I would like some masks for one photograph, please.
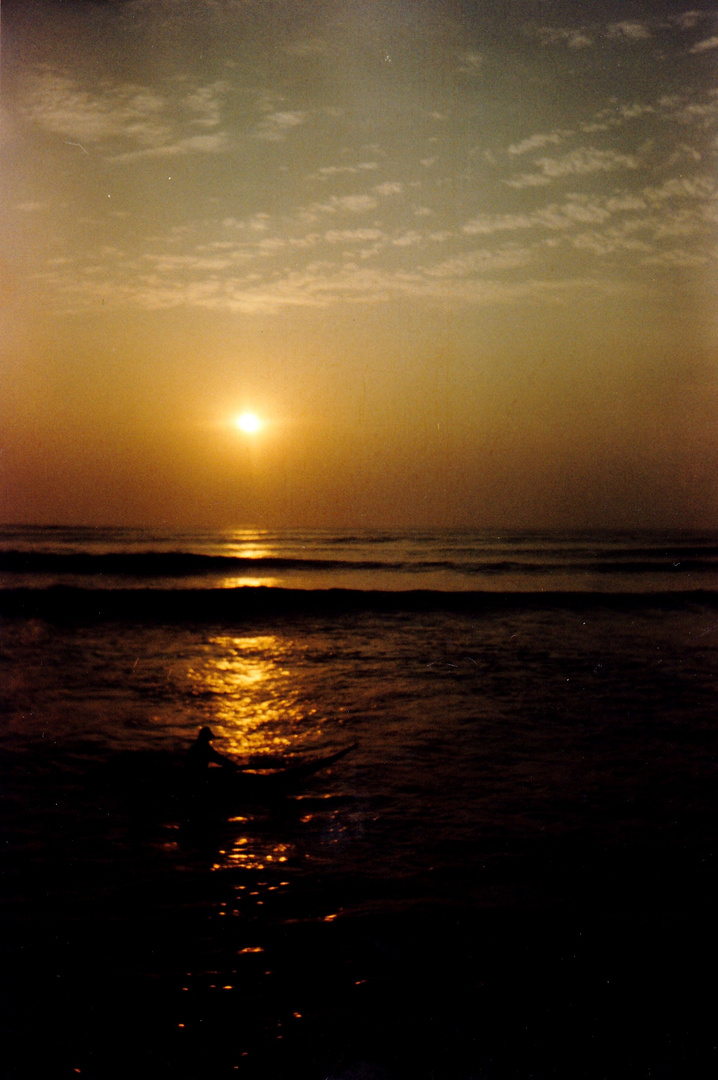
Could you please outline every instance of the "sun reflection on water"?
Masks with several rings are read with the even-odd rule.
[[[280,585],[280,580],[275,577],[264,576],[262,577],[237,576],[223,578],[220,587],[227,589],[242,587],[274,587]]]
[[[294,853],[294,846],[286,842],[263,842],[260,837],[243,835],[239,835],[234,840],[231,847],[218,853],[220,861],[215,861],[212,866],[212,871],[233,870],[239,869],[255,871],[260,871],[274,867],[278,869],[281,865],[286,864]]]
[[[222,753],[239,758],[264,754],[282,754],[310,735],[313,739],[321,734],[320,727],[300,693],[301,685],[289,667],[290,645],[275,635],[217,635],[209,638],[203,656],[193,661],[186,671],[191,695],[202,702],[205,723],[209,723],[218,739],[217,747]]]

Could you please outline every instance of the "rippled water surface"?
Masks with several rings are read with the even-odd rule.
[[[105,583],[57,592],[43,589],[3,592],[1,768],[5,1076],[190,1078],[236,1076],[326,1078],[712,1076],[712,1010],[701,988],[713,969],[718,603],[706,589],[597,593],[592,586],[563,595],[452,599],[332,601],[312,590],[301,599],[217,610],[175,583],[171,607],[155,606],[145,589],[113,611],[89,600]],[[188,799],[180,783],[184,750],[205,723],[213,728],[217,749],[237,758],[280,755],[291,763],[357,744],[342,760],[277,798]],[[133,542],[105,538],[116,554],[132,554]]]
[[[0,583],[6,587],[37,586],[60,583],[93,588],[126,587],[183,588],[257,586],[309,589],[343,588],[368,590],[513,591],[581,591],[618,592],[715,589],[718,570],[718,535],[711,532],[511,532],[500,534],[492,532],[279,532],[250,530],[199,532],[137,529],[4,527],[0,527]]]

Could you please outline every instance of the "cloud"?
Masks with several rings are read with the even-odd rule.
[[[141,159],[151,159],[181,156],[190,153],[221,153],[228,147],[228,140],[225,133],[221,132],[209,135],[198,135],[183,139],[179,141],[141,150],[127,152],[110,157],[110,161],[121,163]]]
[[[715,238],[718,221],[718,183],[709,175],[690,178],[674,177],[657,186],[644,188],[640,193],[627,192],[608,196],[572,195],[562,203],[553,203],[526,213],[512,214],[481,214],[467,221],[461,231],[466,235],[487,237],[500,232],[534,231],[539,238],[537,244],[551,249],[561,244],[570,246],[573,250],[603,258],[621,252],[630,257],[656,255],[657,260],[669,265],[673,257],[670,252],[687,250],[685,240],[693,243],[691,260],[679,255],[673,260],[675,265],[702,266],[713,258],[710,249]],[[675,247],[678,240],[683,247]]]
[[[329,230],[324,233],[324,240],[329,243],[346,242],[359,242],[374,241],[383,239],[385,235],[382,230],[373,228],[362,228],[364,229],[344,230]]]
[[[708,16],[707,12],[692,10],[675,15],[670,17],[670,22],[682,29],[692,29]]]
[[[338,210],[343,210],[355,214],[367,212],[376,208],[379,205],[377,199],[372,196],[361,194],[354,194],[343,196],[332,196],[328,204],[324,204],[317,208],[334,213]]]
[[[528,28],[527,32],[538,39],[543,46],[560,45],[575,49],[588,48],[602,39],[615,42],[638,43],[652,40],[657,32],[675,29],[685,31],[693,29],[701,23],[714,15],[711,11],[687,11],[676,15],[658,16],[642,19],[626,19],[603,24],[596,22],[589,26],[569,27],[542,26]],[[698,46],[689,51],[702,51],[700,42]],[[706,48],[712,48],[716,45],[708,44]]]
[[[540,27],[535,29],[535,34],[539,39],[540,43],[545,46],[562,42],[572,49],[580,49],[589,47],[594,43],[594,38],[586,28],[576,28],[570,29],[547,27]]]
[[[306,123],[309,114],[302,110],[282,110],[269,113],[256,127],[254,133],[256,137],[268,142],[281,142],[285,140],[288,132]]]
[[[585,133],[601,133],[617,129],[629,122],[644,121],[651,116],[661,121],[675,122],[687,125],[691,124],[705,128],[718,120],[718,91],[713,89],[704,90],[698,85],[692,90],[686,90],[682,92],[662,95],[652,102],[620,102],[613,99],[609,107],[599,110],[590,121],[581,123],[578,128]]]
[[[514,179],[504,181],[505,185],[517,190],[526,188],[546,186],[550,184],[551,180],[547,177],[538,173],[530,174],[525,173]]]
[[[635,41],[640,40],[645,40],[652,37],[650,29],[643,23],[636,21],[622,21],[608,25],[606,33],[609,38],[621,38]]]
[[[622,168],[637,169],[639,165],[639,159],[634,155],[625,154],[610,150],[603,150],[590,147],[577,149],[559,158],[541,157],[533,162],[540,171],[533,174],[523,174],[517,178],[503,181],[507,186],[517,189],[535,186],[544,186],[566,176],[585,175],[600,172],[607,172]]]
[[[111,138],[124,137],[146,146],[168,139],[172,134],[165,115],[166,101],[156,93],[132,84],[120,86],[101,86],[95,93],[85,90],[69,77],[46,70],[30,75],[24,101],[24,111],[27,118],[48,132],[92,144]]]
[[[621,250],[636,253],[644,253],[651,250],[650,244],[644,240],[623,237],[614,232],[601,233],[595,231],[578,233],[571,238],[570,243],[575,250],[588,252],[599,257],[605,257]]]
[[[668,159],[668,166],[681,162],[688,161],[698,162],[703,159],[703,154],[694,147],[684,143],[679,143]]]
[[[609,206],[609,200],[585,196],[573,196],[561,204],[553,203],[528,213],[514,214],[480,215],[466,222],[462,228],[462,232],[468,235],[489,235],[497,232],[523,230],[537,228],[553,231],[570,229],[578,223],[602,223],[610,217],[613,211]]]
[[[369,148],[365,130],[352,135],[350,122],[340,124],[343,141],[330,144],[311,137],[311,120],[325,113],[317,103],[309,112],[275,92],[247,88],[254,110],[237,109],[233,120],[243,132],[278,143],[298,130],[302,153],[277,158],[288,175],[282,178],[282,207],[277,209],[278,192],[243,185],[241,201],[227,171],[200,204],[164,204],[153,220],[154,205],[122,233],[98,211],[91,230],[68,219],[67,247],[73,263],[44,267],[49,300],[88,309],[100,299],[142,307],[204,307],[219,311],[276,311],[289,307],[386,302],[397,296],[456,303],[566,296],[584,268],[624,287],[653,287],[643,260],[654,258],[663,265],[704,266],[715,234],[715,187],[708,179],[709,139],[702,132],[718,115],[718,96],[684,82],[682,92],[637,101],[639,91],[594,103],[576,97],[571,112],[528,128],[516,125],[508,138],[487,127],[483,137],[463,126],[457,153],[422,160],[435,171],[418,174],[416,160],[389,143]],[[74,81],[46,82],[34,115],[44,128],[120,161],[222,153],[231,143],[222,123],[230,87],[179,78],[161,83],[162,95],[138,86],[101,84],[92,95]],[[131,251],[113,254],[100,242],[122,235]],[[608,135],[581,134],[581,114]],[[144,227],[160,232],[159,221],[183,222],[159,235],[141,236]],[[478,139],[496,139],[492,168]],[[612,51],[623,51],[632,34],[623,27]],[[461,100],[451,105],[460,126],[466,119]],[[560,273],[566,275],[565,291],[551,291]],[[435,145],[424,143],[416,154],[440,153]],[[473,181],[463,183],[467,161],[471,161]],[[45,193],[40,189],[21,193],[28,201]],[[411,114],[426,119],[426,102]],[[81,150],[62,149],[83,162]],[[610,262],[610,273],[598,268],[599,260]],[[508,190],[526,188],[521,197]]]
[[[484,58],[483,54],[475,50],[468,50],[462,54],[458,68],[459,72],[467,74],[472,74],[478,71],[482,66],[484,62]]]
[[[678,249],[668,251],[646,256],[643,260],[644,265],[690,268],[702,267],[711,261],[709,255]]]
[[[618,112],[621,117],[628,120],[638,118],[647,115],[655,113],[655,109],[653,105],[635,103],[630,105],[623,105],[619,107]]]
[[[471,274],[491,272],[513,269],[524,266],[531,260],[531,254],[528,248],[521,248],[515,245],[509,245],[497,251],[480,249],[449,258],[425,271],[430,277],[461,278]]]
[[[582,148],[573,151],[561,158],[540,158],[535,161],[545,176],[555,179],[570,175],[579,175],[612,170],[620,168],[637,169],[639,163],[636,156],[625,154],[610,150],[602,150],[594,148]]]
[[[360,162],[355,165],[333,166],[322,166],[309,178],[326,180],[333,176],[345,174],[356,174],[365,171],[375,171],[378,167],[378,162]]]
[[[301,207],[282,217],[259,212],[246,217],[188,223],[153,241],[164,249],[135,256],[105,247],[70,265],[49,264],[38,278],[55,301],[70,310],[88,310],[99,301],[148,308],[200,307],[218,311],[273,313],[290,307],[326,307],[341,303],[384,303],[400,297],[454,304],[559,299],[570,295],[578,280],[578,268],[599,260],[613,260],[613,268],[669,265],[698,269],[708,264],[718,216],[715,182],[709,176],[671,177],[659,185],[604,195],[575,194],[523,213],[477,214],[458,231],[390,230],[377,226],[297,232],[307,221]],[[313,210],[352,213],[378,208],[374,197],[358,194],[335,198]],[[611,275],[610,279],[596,277],[587,287],[631,289],[631,276]],[[564,266],[565,280],[557,287],[556,267]],[[492,239],[503,234],[510,242],[496,245]],[[512,239],[521,232],[523,245]]]
[[[292,308],[326,308],[337,303],[380,304],[400,297],[455,304],[482,304],[511,303],[523,300],[560,303],[578,288],[584,293],[589,290],[610,291],[610,284],[598,279],[543,280],[539,278],[505,279],[503,272],[531,263],[531,253],[517,247],[508,247],[497,252],[478,250],[422,268],[368,266],[354,261],[339,263],[328,259],[311,261],[303,268],[265,276],[254,272],[228,272],[223,259],[156,260],[148,270],[129,262],[121,279],[108,273],[118,263],[92,265],[93,274],[80,273],[73,279],[68,267],[52,267],[38,277],[46,288],[57,287],[65,296],[65,310],[79,312],[103,302],[116,306],[132,305],[149,311],[192,307],[215,311],[270,314]]]
[[[643,193],[648,200],[653,203],[662,203],[669,199],[682,198],[695,198],[704,199],[713,197],[716,191],[716,183],[712,178],[699,176],[693,178],[675,177],[667,180],[657,187],[648,187],[644,189]]]
[[[496,215],[482,214],[465,223],[462,228],[462,232],[468,235],[488,235],[501,231],[513,231],[519,229],[529,229],[535,224],[530,214],[504,214]]]
[[[222,222],[223,228],[235,230],[249,230],[254,233],[261,232],[265,232],[270,226],[272,220],[270,215],[265,212],[257,212],[249,218],[245,220],[241,220],[231,217],[224,218]]]
[[[507,149],[507,153],[514,156],[523,154],[534,150],[543,148],[547,145],[556,145],[562,142],[564,137],[573,134],[569,131],[564,132],[555,132],[547,134],[536,134],[525,139],[518,143],[510,145]]]
[[[209,85],[201,87],[189,94],[185,100],[186,107],[193,115],[192,122],[198,126],[210,128],[219,126],[221,106],[224,95],[228,89],[228,84],[224,81],[218,81]]]
[[[404,187],[402,182],[385,182],[375,187],[374,191],[378,194],[385,197],[403,193]]]
[[[195,153],[220,153],[228,147],[227,135],[219,129],[221,100],[228,86],[220,81],[194,89],[179,102],[136,84],[114,84],[102,82],[90,92],[69,76],[44,69],[30,75],[23,105],[25,117],[47,132],[65,137],[66,142],[88,153],[87,146],[101,148],[110,161],[121,163],[144,158],[163,158]],[[108,153],[107,146],[123,142],[132,148]],[[189,121],[182,121],[176,114],[183,108],[189,115]],[[187,134],[195,127],[206,129],[201,133]]]
[[[317,37],[298,41],[283,46],[284,51],[288,54],[296,57],[303,58],[321,57],[329,55],[331,51],[326,41]]]
[[[693,54],[697,54],[718,48],[718,36],[713,36],[698,42],[688,51]]]
[[[417,245],[423,241],[423,237],[421,233],[415,230],[408,230],[392,239],[392,244],[397,247],[409,247]]]

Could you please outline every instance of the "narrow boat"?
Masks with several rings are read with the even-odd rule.
[[[164,752],[131,752],[120,754],[95,775],[93,786],[105,796],[114,793],[132,814],[143,816],[168,816],[191,817],[198,814],[231,812],[233,808],[248,804],[269,804],[282,799],[301,789],[309,778],[343,759],[358,745],[354,743],[330,754],[305,759],[282,767],[260,768],[260,762],[253,768],[232,767],[228,758],[226,765],[210,764],[202,770],[188,769],[184,755]]]

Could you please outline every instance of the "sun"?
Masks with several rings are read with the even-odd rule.
[[[249,412],[244,412],[236,418],[235,423],[237,428],[247,434],[255,434],[260,431],[263,426],[261,419],[254,414]]]

